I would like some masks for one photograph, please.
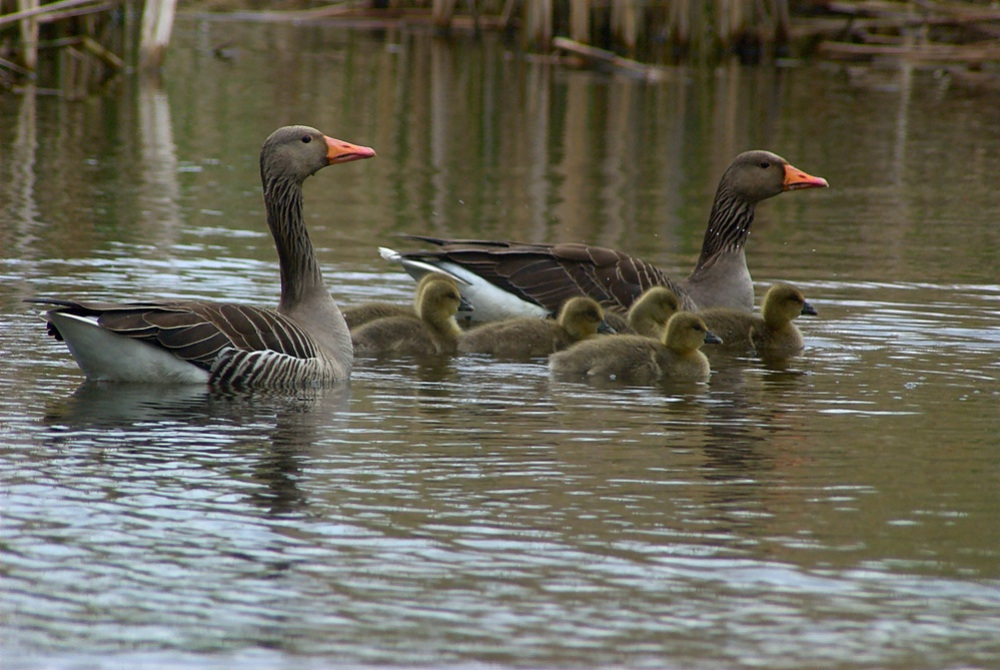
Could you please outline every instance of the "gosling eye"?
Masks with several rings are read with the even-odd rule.
[[[310,135],[306,135],[302,136],[301,141],[306,144],[310,143],[312,140],[312,136]]]

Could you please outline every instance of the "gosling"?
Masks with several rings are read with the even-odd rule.
[[[680,308],[680,302],[676,294],[671,290],[662,286],[654,286],[644,292],[629,308],[627,316],[627,324],[629,332],[656,339],[660,339],[669,320]]]
[[[342,308],[341,311],[347,323],[349,330],[353,332],[357,328],[369,322],[382,318],[397,316],[405,316],[416,317],[421,295],[426,284],[446,276],[440,273],[428,273],[421,278],[415,289],[413,303],[409,305],[382,301],[372,301]]]
[[[359,327],[351,333],[356,354],[363,356],[403,356],[408,355],[421,356],[456,353],[460,330],[455,317],[462,299],[454,279],[438,274],[434,279],[428,280],[420,293],[415,314],[391,316],[371,321]]]
[[[779,283],[772,286],[765,295],[760,315],[723,307],[705,309],[697,312],[709,328],[723,339],[727,348],[754,349],[758,354],[774,356],[790,356],[803,349],[804,341],[800,331],[792,321],[800,315],[816,315],[817,311],[805,299],[801,291],[790,284]]]
[[[547,356],[579,341],[594,337],[600,332],[613,332],[604,321],[605,316],[602,308],[595,300],[585,297],[574,297],[564,303],[556,320],[533,317],[520,317],[481,325],[460,334],[457,350],[461,353],[479,353],[490,354],[497,357],[522,359]]]
[[[720,339],[710,331],[698,315],[688,312],[679,312],[670,318],[660,341],[634,334],[584,340],[564,351],[553,354],[548,360],[551,373],[570,375],[586,375],[592,378],[608,378],[640,384],[650,384],[668,380],[685,381],[706,381],[710,375],[709,361],[699,348],[706,343],[721,343]]]

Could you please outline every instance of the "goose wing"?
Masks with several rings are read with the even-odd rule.
[[[241,352],[273,352],[294,358],[307,359],[317,357],[316,345],[297,324],[276,311],[235,304],[188,301],[159,301],[124,303],[81,302],[55,299],[37,299],[28,302],[55,306],[53,311],[93,319],[100,327],[119,335],[143,341],[168,352],[209,372],[223,350],[235,350]],[[51,335],[62,339],[57,327],[50,320],[48,328]]]
[[[402,257],[430,263],[450,262],[460,266],[502,289],[524,300],[538,304],[555,313],[567,299],[577,296],[590,296],[611,310],[624,312],[641,293],[651,286],[664,285],[679,293],[679,287],[658,268],[642,260],[612,249],[578,243],[547,244],[461,239],[449,239],[417,235],[405,235],[407,239],[423,241],[440,247],[432,251],[404,252]]]

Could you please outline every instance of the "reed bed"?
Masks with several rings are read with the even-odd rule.
[[[887,60],[933,66],[957,67],[990,77],[1000,77],[1000,9],[990,0],[957,0],[946,3],[929,0],[629,0],[346,0],[247,12],[245,0],[186,0],[180,11],[235,11],[259,21],[338,21],[367,25],[426,27],[444,35],[459,31],[503,30],[509,33],[518,49],[562,59],[569,64],[619,70],[641,76],[654,76],[658,66],[684,63],[709,65],[732,59],[748,64],[784,59],[815,57],[846,61],[883,62]],[[166,56],[177,0],[59,0],[43,5],[40,0],[0,0],[0,86],[41,78],[39,55],[50,49],[58,50],[55,80],[64,95],[77,97],[132,64],[140,70],[157,71]]]

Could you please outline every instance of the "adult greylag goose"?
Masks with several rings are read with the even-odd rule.
[[[685,381],[706,381],[710,374],[710,364],[699,348],[706,343],[719,343],[719,338],[712,333],[698,315],[690,312],[679,312],[670,318],[661,340],[635,335],[622,335],[585,340],[549,357],[549,366],[552,373],[564,375],[585,375],[592,378],[607,378],[641,384],[648,384],[666,380]]]
[[[126,303],[81,302],[55,299],[39,299],[32,302],[56,306],[45,313],[49,333],[65,342],[80,367],[91,380],[136,382],[205,383],[243,387],[279,387],[335,383],[349,378],[353,360],[350,336],[342,315],[326,287],[303,218],[303,181],[323,167],[376,156],[372,149],[331,138],[308,126],[289,126],[278,129],[264,141],[260,155],[260,169],[267,220],[278,254],[282,292],[277,309],[217,302],[160,300]]]
[[[729,308],[709,308],[698,313],[712,331],[721,337],[727,348],[753,348],[759,353],[779,356],[793,354],[805,347],[801,333],[792,321],[800,315],[817,315],[816,310],[805,299],[801,291],[790,284],[779,283],[772,286],[765,295],[759,315]]]
[[[356,354],[370,356],[429,355],[456,353],[457,343],[461,330],[455,319],[461,299],[457,283],[449,277],[437,273],[433,279],[427,282],[420,294],[416,315],[402,315],[373,320],[354,330],[351,334]]]
[[[606,316],[606,321],[618,332],[624,334],[636,334],[657,339],[661,338],[667,323],[672,316],[680,310],[680,302],[675,293],[664,286],[655,286],[646,290],[629,308],[625,317],[609,312]]]
[[[674,280],[649,263],[616,250],[579,243],[556,244],[454,239],[414,235],[405,237],[437,245],[437,250],[404,252],[382,250],[382,256],[397,259],[412,276],[419,277],[431,267],[464,279],[470,284],[462,288],[463,295],[476,308],[472,320],[490,321],[517,315],[552,315],[568,298],[585,294],[599,301],[607,311],[624,312],[643,291],[655,285],[667,286],[677,294],[685,311],[714,306],[729,306],[751,311],[754,303],[753,287],[745,256],[745,245],[753,223],[756,203],[786,191],[829,186],[825,179],[808,175],[771,152],[756,150],[739,154],[723,175],[718,186],[698,263],[687,279]]]
[[[428,282],[444,275],[434,272],[429,272],[421,277],[414,291],[414,299],[412,304],[401,304],[384,301],[371,301],[341,308],[344,317],[351,332],[369,322],[377,319],[395,316],[417,316],[418,307],[423,290]],[[463,301],[460,308],[472,312],[472,307]]]
[[[462,333],[459,338],[457,350],[461,353],[482,353],[505,358],[530,358],[546,356],[563,349],[578,341],[596,336],[600,332],[614,332],[605,324],[603,308],[594,300],[586,297],[570,298],[562,307],[556,319],[533,317],[517,317],[497,322],[483,324]]]

